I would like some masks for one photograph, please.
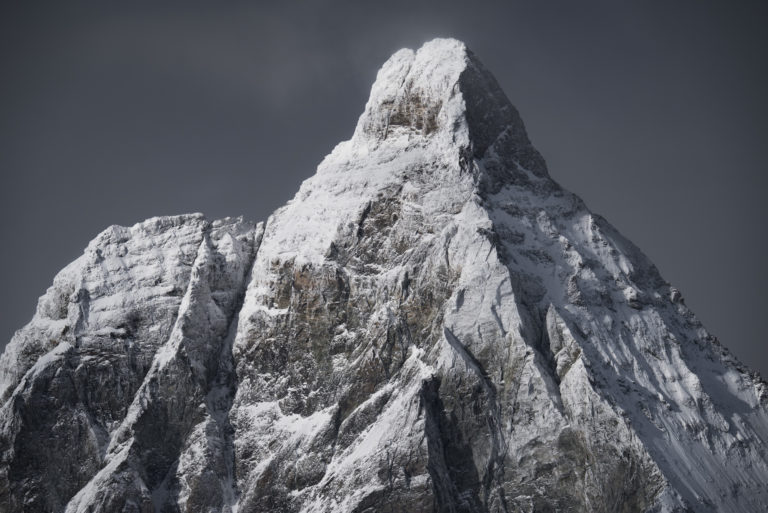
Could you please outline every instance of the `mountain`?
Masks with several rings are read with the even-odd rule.
[[[29,324],[18,331],[0,359],[0,511],[59,512],[547,512],[755,512],[768,510],[768,388],[712,337],[640,250],[548,176],[544,161],[529,141],[520,117],[489,72],[461,42],[443,38],[393,55],[381,68],[352,138],[338,145],[292,199],[261,225],[235,219],[208,221],[200,214],[150,219],[129,228],[111,226],[90,243],[84,254],[57,275]]]

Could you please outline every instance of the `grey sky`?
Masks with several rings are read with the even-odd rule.
[[[547,160],[551,175],[602,214],[654,260],[667,280],[678,286],[705,325],[749,365],[768,376],[768,272],[765,265],[766,175],[768,168],[768,4],[762,2],[631,1],[385,2],[324,2],[184,3],[180,2],[80,3],[4,2],[0,8],[0,203],[2,222],[0,346],[33,315],[36,302],[59,269],[78,256],[89,240],[110,224],[132,224],[150,216],[202,211],[212,218],[240,214],[259,221],[291,197],[335,144],[351,135],[378,67],[398,48],[417,46],[438,35],[463,39],[495,75],[524,118],[532,140]]]

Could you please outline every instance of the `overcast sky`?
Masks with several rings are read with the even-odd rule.
[[[379,66],[399,47],[416,47],[436,36],[462,38],[496,76],[525,121],[532,141],[546,158],[552,176],[612,223],[655,261],[665,278],[678,287],[704,324],[745,362],[768,377],[768,274],[766,266],[768,139],[768,2],[707,2],[699,0],[446,2],[350,1],[309,2],[93,2],[3,2],[0,13],[0,205],[2,218],[0,346],[31,318],[37,301],[57,271],[80,254],[90,239],[110,224],[130,225],[150,216],[200,211],[212,218],[238,214],[261,221],[293,194],[336,143],[350,137]]]

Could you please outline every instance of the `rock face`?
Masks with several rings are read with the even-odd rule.
[[[352,139],[338,145],[291,201],[259,226],[232,219],[210,222],[199,215],[152,219],[131,228],[111,227],[96,238],[81,257],[63,270],[40,300],[33,321],[17,333],[0,360],[0,511],[79,512],[582,512],[765,511],[768,507],[768,389],[710,336],[648,259],[606,222],[548,176],[543,159],[530,144],[520,118],[492,77],[460,41],[435,39],[416,52],[402,49],[382,67]]]

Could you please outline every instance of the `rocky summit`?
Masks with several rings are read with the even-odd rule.
[[[206,220],[201,214],[154,218],[129,228],[111,226],[90,243],[82,256],[61,271],[39,302],[32,322],[17,332],[0,359],[0,512],[357,512],[762,512],[768,510],[768,387],[712,337],[640,250],[548,176],[544,160],[531,144],[518,114],[489,72],[459,40],[441,39],[393,55],[381,68],[352,138],[333,149],[291,200],[264,223],[252,224],[241,219]]]

